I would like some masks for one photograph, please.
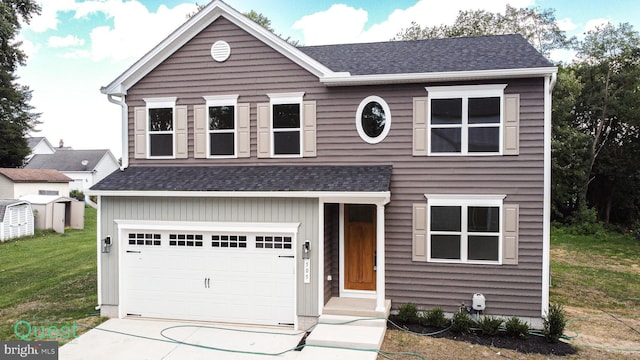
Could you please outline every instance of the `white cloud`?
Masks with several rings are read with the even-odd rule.
[[[438,0],[420,0],[415,5],[405,9],[397,9],[390,14],[387,19],[380,23],[374,24],[365,30],[368,14],[366,10],[353,8],[345,5],[334,5],[328,10],[305,16],[294,24],[292,28],[302,30],[304,37],[303,44],[308,45],[316,45],[334,43],[385,41],[391,39],[403,28],[410,26],[411,22],[415,20],[421,27],[443,24],[452,24],[460,10],[473,10],[482,9],[492,12],[504,12],[506,4],[516,7],[526,7],[534,4],[534,0],[487,0],[480,3],[476,0],[450,0],[445,2]],[[327,24],[338,24],[333,26],[327,26]]]
[[[21,33],[16,36],[16,41],[21,43],[20,48],[25,54],[27,56],[27,60],[33,56],[40,48],[40,46],[25,38],[24,37],[22,33]]]
[[[602,27],[611,21],[605,18],[596,18],[588,21],[586,23],[584,27],[584,31],[586,34],[586,32],[595,30],[599,27]]]
[[[563,18],[565,19],[561,19],[557,20],[557,24],[560,30],[567,32],[570,32],[577,29],[578,25],[573,22],[571,18]]]
[[[313,45],[346,42],[352,42],[359,38],[366,23],[368,18],[367,12],[362,9],[356,9],[343,4],[334,4],[328,10],[319,12],[305,16],[293,24],[292,28],[302,30],[304,37],[304,43],[307,45]]]
[[[196,9],[195,4],[183,4],[170,9],[162,4],[155,13],[151,12],[143,5],[137,1],[111,0],[107,3],[98,3],[92,2],[84,3],[78,12],[81,17],[93,12],[100,11],[113,18],[113,26],[100,26],[93,29],[90,34],[92,59],[98,61],[105,59],[118,60],[136,58],[140,57],[163,39],[171,32],[187,20],[186,15]]]
[[[79,49],[81,50],[76,50],[63,54],[62,57],[66,59],[87,59],[91,58],[91,52],[87,50],[83,50]]]
[[[80,2],[73,0],[43,0],[41,4],[42,8],[41,14],[33,18],[27,28],[35,32],[43,32],[57,29],[60,23],[59,16],[61,12],[73,12],[74,19],[82,19],[95,14],[102,14],[112,21],[114,25],[107,25],[99,26],[91,30],[91,59],[98,61],[105,59],[115,60],[134,59],[141,56],[159,42],[177,27],[187,20],[187,14],[196,11],[196,3],[186,3],[170,8],[162,4],[156,9],[150,10],[137,0],[92,0]],[[56,47],[79,45],[84,45],[68,36],[64,38],[55,37],[49,38],[49,46]],[[74,55],[68,54],[65,56],[78,56],[78,52]]]
[[[68,35],[64,37],[56,36],[51,36],[48,41],[48,46],[55,48],[67,47],[80,46],[84,45],[84,40],[72,35]]]
[[[59,22],[58,17],[58,12],[71,11],[77,7],[75,0],[43,0],[39,2],[41,6],[41,14],[33,17],[30,22],[30,24],[25,27],[35,32],[44,32],[51,29],[56,29]]]

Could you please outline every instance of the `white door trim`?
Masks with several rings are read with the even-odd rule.
[[[339,297],[362,298],[376,298],[376,291],[345,289],[345,268],[344,249],[345,239],[344,234],[345,226],[344,222],[345,208],[345,203],[340,203],[339,206]]]

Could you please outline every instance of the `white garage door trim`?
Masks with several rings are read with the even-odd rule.
[[[293,292],[292,297],[293,301],[291,318],[297,328],[297,296],[297,272],[296,254],[297,234],[300,223],[270,223],[210,222],[187,222],[116,220],[118,228],[118,280],[119,298],[118,315],[121,319],[127,315],[127,296],[126,292],[127,286],[126,261],[127,249],[131,247],[128,243],[128,233],[138,231],[169,232],[167,231],[183,232],[228,233],[254,235],[286,235],[292,237],[292,248],[289,252],[294,256]]]

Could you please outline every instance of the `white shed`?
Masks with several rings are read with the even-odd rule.
[[[10,239],[34,234],[34,218],[32,208],[29,202],[21,200],[0,200],[0,241],[5,241]]]
[[[20,197],[21,200],[29,201],[35,213],[35,229],[52,229],[58,233],[64,233],[65,227],[70,227],[74,229],[84,229],[84,203],[65,197],[54,195],[25,195]]]

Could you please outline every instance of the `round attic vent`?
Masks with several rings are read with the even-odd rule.
[[[229,58],[231,49],[228,43],[224,41],[219,40],[214,43],[211,48],[211,55],[214,60],[218,62],[223,62],[227,60]]]

